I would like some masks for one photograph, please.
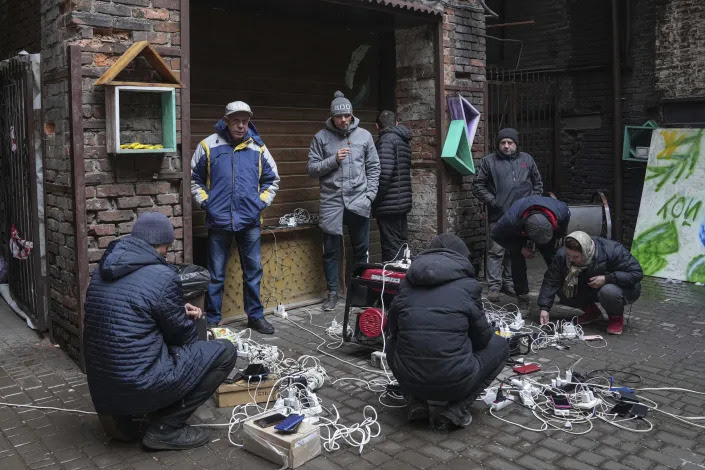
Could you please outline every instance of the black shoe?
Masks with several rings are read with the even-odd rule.
[[[210,436],[208,432],[200,428],[185,426],[178,428],[164,424],[153,423],[147,430],[142,440],[142,444],[149,449],[158,450],[180,450],[200,447],[209,442]]]
[[[466,427],[470,425],[472,421],[472,417],[469,412],[463,416],[457,416],[447,411],[443,411],[431,417],[431,425],[434,431],[445,432]]]
[[[528,311],[530,308],[530,298],[528,293],[526,294],[521,294],[517,295],[517,301],[519,309],[523,311],[524,310]]]
[[[429,416],[429,410],[428,405],[426,402],[418,400],[412,397],[407,399],[408,413],[408,419],[410,422],[415,421],[422,421],[428,420]]]
[[[270,323],[263,317],[256,319],[248,319],[247,327],[258,332],[262,334],[274,334],[275,330],[274,326]]]
[[[330,292],[329,292],[326,299],[323,303],[322,308],[323,311],[333,311],[338,301],[338,295],[336,291],[332,291]]]
[[[515,296],[516,294],[513,286],[509,285],[506,285],[501,288],[501,292],[507,295],[511,296]]]

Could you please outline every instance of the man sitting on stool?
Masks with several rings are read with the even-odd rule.
[[[547,266],[551,265],[552,259],[556,252],[560,239],[566,235],[571,212],[565,203],[554,198],[536,195],[532,195],[515,201],[496,223],[491,232],[492,239],[498,244],[509,251],[515,292],[521,309],[529,309],[529,288],[527,275],[526,258],[532,257],[533,253],[526,245],[527,240],[533,241],[543,256]]]
[[[419,254],[411,265],[390,308],[387,325],[387,360],[407,400],[409,407],[409,420],[423,420],[429,417],[428,400],[447,402],[443,410],[431,417],[431,424],[436,430],[468,426],[472,420],[469,407],[500,373],[508,358],[509,350],[507,341],[495,334],[482,309],[480,284],[474,277],[474,270],[468,259],[469,251],[463,240],[452,234],[442,234],[433,239],[429,249]]]
[[[639,263],[626,248],[617,242],[599,237],[590,237],[586,232],[576,231],[566,236],[563,247],[558,250],[549,269],[545,273],[538,300],[541,324],[547,324],[549,320],[549,312],[557,294],[562,304],[583,309],[584,314],[577,317],[578,324],[587,324],[602,318],[602,314],[595,302],[600,302],[608,316],[607,332],[611,334],[622,334],[624,306],[635,302],[640,295],[643,272]]]

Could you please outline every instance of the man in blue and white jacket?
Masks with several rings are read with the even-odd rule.
[[[232,239],[236,239],[243,275],[243,299],[245,311],[248,316],[248,327],[264,334],[274,334],[274,328],[264,317],[260,294],[260,285],[262,274],[260,243],[260,212],[271,204],[278,188],[279,178],[276,164],[251,121],[252,112],[248,104],[237,100],[226,106],[225,117],[215,125],[216,132],[205,139],[198,146],[191,161],[192,177],[192,194],[195,200],[206,212],[206,226],[208,230],[209,271],[211,276],[206,303],[206,312],[209,326],[217,324],[222,320],[222,301],[226,267]]]

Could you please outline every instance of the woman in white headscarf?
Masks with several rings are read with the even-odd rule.
[[[637,300],[641,289],[640,282],[643,277],[643,272],[639,263],[624,246],[617,242],[599,237],[590,237],[586,232],[576,231],[568,235],[564,241],[564,246],[558,250],[552,264],[545,274],[538,300],[541,324],[546,324],[549,320],[549,312],[557,294],[561,303],[581,309],[585,312],[576,319],[579,324],[586,324],[602,319],[602,313],[596,303],[600,302],[608,317],[607,332],[611,334],[622,334],[624,306]]]

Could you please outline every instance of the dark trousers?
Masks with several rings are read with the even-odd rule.
[[[347,226],[353,251],[353,260],[354,264],[367,262],[369,257],[369,232],[370,222],[369,218],[358,215],[345,209],[343,216],[343,224]],[[324,271],[328,292],[338,292],[338,258],[341,236],[323,232],[323,259]]]
[[[602,305],[608,316],[623,316],[625,306],[634,302],[640,297],[640,285],[633,288],[624,288],[614,284],[606,284],[599,289],[595,289],[583,284],[579,284],[576,296],[572,298],[566,298],[561,290],[558,294],[560,303],[575,308],[583,308],[591,304],[598,302]]]
[[[400,215],[378,216],[376,219],[380,234],[382,257],[382,261],[392,261],[396,258],[400,258],[404,254],[400,250],[401,246],[408,243],[408,237],[407,214]]]
[[[511,261],[511,271],[514,284],[514,290],[517,295],[529,294],[529,286],[528,282],[526,260],[521,253],[521,245],[509,250]],[[557,250],[555,248],[553,243],[550,244],[537,247],[549,268]]]
[[[238,232],[233,232],[228,230],[210,229],[208,237],[208,268],[211,278],[208,288],[205,311],[209,323],[219,323],[222,318],[222,304],[227,262],[230,254],[231,243],[235,238],[239,255],[243,279],[243,297],[244,309],[249,319],[258,319],[263,317],[263,307],[260,297],[260,284],[263,273],[261,262],[260,239],[260,226],[253,226]]]
[[[177,428],[183,427],[195,410],[211,397],[235,366],[237,355],[237,349],[230,340],[218,339],[225,345],[225,349],[220,355],[211,365],[208,371],[200,383],[180,400],[151,414],[152,423],[159,424],[165,424]]]
[[[470,393],[466,398],[453,402],[449,402],[441,413],[445,414],[454,424],[458,425],[467,421],[467,417],[470,413],[470,408],[475,401],[502,371],[509,356],[509,346],[507,340],[497,335],[493,335],[490,341],[485,349],[474,352],[474,354],[477,359],[479,367],[476,385],[472,388]]]

